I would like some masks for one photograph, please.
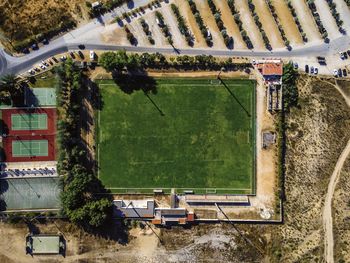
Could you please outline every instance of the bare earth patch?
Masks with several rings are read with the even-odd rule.
[[[291,43],[293,46],[302,45],[303,41],[300,33],[296,25],[292,15],[286,3],[286,2],[278,0],[273,0],[272,2],[276,10],[277,15],[280,22],[285,32],[288,39]]]
[[[272,48],[280,48],[285,46],[282,39],[280,35],[280,33],[274,20],[271,14],[265,1],[257,0],[253,0],[256,10],[256,12],[258,15],[263,28],[265,30],[266,34],[270,41]]]

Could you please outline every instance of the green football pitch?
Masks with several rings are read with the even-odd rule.
[[[173,187],[180,193],[186,190],[192,190],[196,193],[214,193],[255,194],[255,82],[250,80],[224,79],[222,83],[215,79],[177,78],[158,78],[153,80],[151,92],[145,93],[140,89],[150,85],[148,80],[133,78],[133,90],[128,88],[130,82],[119,80],[117,85],[111,79],[98,82],[102,96],[102,109],[97,113],[98,121],[97,137],[98,143],[99,176],[106,187],[117,193],[147,193],[159,188],[168,193]]]

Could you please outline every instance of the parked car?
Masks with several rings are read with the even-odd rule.
[[[295,62],[293,64],[294,69],[298,69],[298,64],[299,63]]]
[[[347,75],[347,70],[345,69],[344,68],[342,72],[344,77],[348,76]]]
[[[343,52],[343,55],[345,59],[348,59],[348,56],[346,52]]]
[[[38,65],[40,66],[40,68],[44,70],[45,68],[46,70],[46,66],[42,64]]]
[[[71,58],[75,59],[75,56],[73,52],[68,53],[70,54]]]
[[[308,73],[309,73],[309,67],[306,63],[305,68],[305,72]]]
[[[333,74],[336,78],[338,75],[338,70],[336,69],[333,70]]]
[[[49,41],[47,39],[43,39],[42,43],[45,45],[49,44]]]
[[[338,76],[341,77],[342,77],[342,70],[340,69],[338,69]]]
[[[28,70],[28,72],[29,74],[34,75],[35,73],[36,72],[32,69]]]
[[[94,60],[95,58],[95,52],[92,50],[90,50],[90,60]]]
[[[346,52],[349,57],[350,57],[350,50],[347,50]]]
[[[84,59],[84,53],[83,55],[82,51],[79,50],[78,53],[81,59]]]
[[[64,55],[60,57],[61,62],[62,61],[64,61],[68,58]]]
[[[56,57],[52,57],[52,60],[56,63],[58,63],[59,62]]]
[[[314,68],[315,67],[311,66],[310,71],[311,74],[314,74]]]
[[[317,75],[318,73],[318,68],[316,66],[314,69],[314,74]]]
[[[48,66],[50,65],[45,61],[41,61],[43,65]]]
[[[344,53],[340,52],[339,51],[340,57],[343,61],[345,58]]]

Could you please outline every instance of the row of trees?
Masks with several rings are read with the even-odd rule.
[[[200,14],[200,13],[197,8],[195,2],[192,0],[187,0],[190,6],[191,11],[195,18],[197,24],[208,46],[212,46],[212,37],[208,30],[206,25],[204,23],[203,19]]]
[[[214,17],[216,23],[220,32],[221,33],[224,40],[225,45],[228,47],[230,47],[231,46],[233,42],[233,38],[231,37],[227,34],[227,30],[221,18],[221,14],[220,10],[218,10],[213,0],[207,0],[209,7]]]
[[[115,52],[106,52],[101,55],[99,59],[99,64],[109,72],[120,73],[124,71],[134,71],[148,69],[166,69],[173,68],[187,70],[194,70],[198,69],[203,70],[220,70],[223,66],[227,69],[243,69],[252,65],[246,63],[234,64],[232,58],[225,60],[219,60],[212,56],[203,55],[191,56],[186,55],[174,57],[171,57],[168,61],[165,56],[159,53],[144,53],[140,55],[132,53],[127,55],[125,51],[119,51]]]
[[[106,192],[103,186],[96,176],[94,172],[86,168],[87,158],[88,154],[81,139],[80,130],[82,102],[82,96],[85,91],[84,78],[81,71],[74,65],[73,61],[69,59],[57,68],[57,73],[59,77],[58,94],[57,98],[59,119],[58,124],[58,133],[57,138],[59,147],[58,168],[58,173],[62,176],[63,190],[61,195],[62,207],[63,213],[74,223],[87,227],[96,227],[100,226],[104,223],[111,211],[112,202],[107,198],[100,194]]]
[[[169,44],[172,45],[173,45],[173,41],[172,34],[171,34],[168,26],[165,22],[164,20],[164,16],[158,11],[156,11],[155,14],[157,21],[157,23],[161,30],[163,34],[166,38]]]
[[[295,8],[294,8],[291,0],[287,0],[287,5],[290,10],[294,20],[301,35],[304,42],[304,43],[308,42],[308,39],[305,32],[304,31],[297,15]]]
[[[126,33],[127,38],[130,43],[130,44],[135,45],[137,45],[137,40],[133,33],[130,30],[126,24],[124,27],[124,29]]]
[[[149,42],[150,42],[150,44],[154,45],[155,43],[154,39],[153,39],[151,31],[150,31],[148,23],[142,18],[140,20],[141,27],[142,25],[143,30],[147,37]]]
[[[315,21],[322,38],[327,42],[329,41],[328,38],[328,33],[325,28],[321,20],[320,16],[317,12],[316,5],[314,4],[314,0],[307,0],[307,3],[310,9]]]
[[[266,33],[262,27],[262,23],[260,21],[258,14],[256,13],[255,6],[252,1],[253,0],[248,0],[248,6],[252,16],[254,20],[256,25],[261,33],[262,38],[264,42],[266,48],[270,50],[272,49],[270,42],[266,34]]]
[[[23,102],[24,89],[25,89],[27,85],[23,82],[18,82],[18,80],[16,76],[11,74],[4,76],[0,78],[0,104],[2,103],[4,104],[11,105],[12,102],[15,105],[22,106]]]
[[[193,46],[193,37],[186,22],[184,18],[181,14],[178,7],[173,3],[171,4],[171,8],[176,18],[177,18],[178,26],[180,33],[185,36],[186,42],[187,42],[189,46]]]
[[[271,13],[273,18],[274,18],[275,22],[277,25],[279,31],[286,47],[289,49],[291,48],[290,46],[290,42],[287,37],[283,28],[282,24],[280,22],[274,6],[271,0],[266,0],[266,2]]]
[[[335,20],[339,30],[341,33],[345,32],[343,28],[342,29],[343,22],[344,24],[343,20],[340,19],[340,15],[336,8],[336,3],[333,2],[333,0],[327,0],[327,2],[331,11],[331,13]]]
[[[228,5],[230,9],[236,24],[237,24],[238,27],[243,40],[245,43],[248,49],[250,49],[254,48],[254,47],[251,40],[247,34],[246,30],[244,30],[240,15],[235,6],[235,4],[234,0],[227,0]]]

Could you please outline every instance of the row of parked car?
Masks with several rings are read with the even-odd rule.
[[[63,55],[58,59],[55,57],[54,56],[49,59],[41,61],[41,63],[29,70],[28,69],[28,73],[31,75],[34,75],[42,70],[46,70],[48,67],[52,66],[57,63],[67,60],[67,56],[65,55]],[[79,51],[71,51],[69,54],[72,59],[75,59],[77,55],[78,56],[82,59],[86,58],[85,57],[81,50],[77,50]],[[94,51],[90,50],[90,60],[94,60],[96,55]]]
[[[316,75],[318,74],[318,67],[314,66],[309,67],[309,66],[307,63],[305,66],[305,72],[308,73]]]
[[[346,59],[350,58],[350,50],[348,50],[344,52],[339,52],[340,57],[342,60],[346,60]]]

